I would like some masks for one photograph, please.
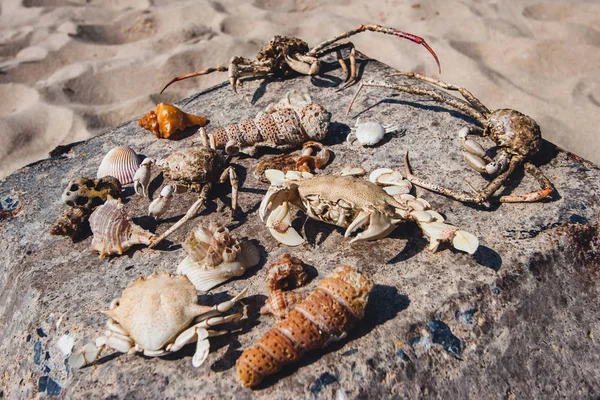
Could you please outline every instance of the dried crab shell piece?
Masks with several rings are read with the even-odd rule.
[[[296,305],[304,300],[308,297],[308,293],[300,293],[296,291],[292,291],[274,290],[268,297],[264,306],[260,310],[260,314],[265,315],[272,315],[279,320],[287,318],[288,314]]]
[[[120,200],[116,200],[109,196],[105,204],[97,208],[91,215],[89,220],[91,229],[94,235],[91,246],[91,251],[98,251],[101,259],[107,255],[121,254],[129,248],[135,245],[140,244],[149,245],[154,235],[133,223],[125,211]]]
[[[118,179],[122,185],[133,183],[135,174],[141,164],[138,156],[133,149],[127,146],[119,146],[110,150],[104,157],[98,169],[97,178],[102,178],[108,176],[112,176]]]
[[[188,255],[178,266],[177,272],[187,276],[194,285],[198,291],[207,291],[231,278],[243,275],[246,269],[260,263],[260,253],[257,247],[246,241],[241,242],[230,235],[228,230],[221,226],[211,226],[207,228],[201,226],[192,232],[183,245]]]
[[[364,315],[369,293],[373,285],[372,281],[353,267],[343,266],[335,268],[329,276],[322,280],[309,296],[290,311],[286,319],[277,323],[254,345],[244,351],[235,364],[242,386],[253,387],[259,384],[265,376],[272,375],[282,369],[284,365],[300,360],[305,352],[323,347],[330,342],[344,337]]]
[[[288,253],[284,253],[278,260],[269,265],[266,271],[266,282],[270,291],[273,291],[283,289],[292,289],[304,286],[308,279],[308,272],[305,265],[300,259],[293,257]]]
[[[192,126],[205,126],[208,122],[207,117],[198,116],[193,114],[189,114],[170,104],[165,103],[161,103],[157,105],[155,110],[148,112],[148,114],[138,120],[138,125],[143,128],[152,132],[157,138],[170,138],[175,132],[180,131]]]

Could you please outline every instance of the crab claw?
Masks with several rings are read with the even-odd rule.
[[[192,358],[192,363],[193,367],[197,368],[201,366],[204,362],[209,354],[210,348],[210,344],[208,338],[210,336],[208,331],[205,329],[197,329],[196,333],[198,337],[196,348],[196,350]]]
[[[72,353],[69,358],[69,364],[72,369],[79,369],[87,365],[96,360],[101,350],[97,346],[92,343],[89,343],[82,348]]]
[[[421,227],[424,233],[428,236],[430,243],[428,249],[433,252],[437,251],[439,244],[443,241],[448,241],[452,239],[453,247],[458,250],[466,252],[473,255],[479,246],[478,238],[468,232],[461,230],[457,227],[441,222],[430,222],[428,223],[417,220],[417,222]]]
[[[363,226],[367,226],[367,228],[350,241],[351,244],[359,241],[372,240],[376,240],[388,236],[397,226],[401,220],[392,218],[379,212],[371,212],[361,211],[352,223],[348,227],[345,233],[345,237],[349,237],[353,231]]]
[[[291,227],[291,216],[288,202],[284,201],[271,212],[267,220],[267,226],[272,236],[280,242],[289,246],[297,246],[301,244],[305,241],[296,230]]]

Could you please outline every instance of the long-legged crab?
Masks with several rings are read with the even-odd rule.
[[[539,125],[530,117],[512,109],[502,109],[491,111],[470,93],[467,89],[416,73],[395,73],[391,76],[405,76],[412,77],[450,91],[458,91],[466,101],[451,97],[442,92],[415,86],[367,82],[362,82],[348,107],[348,113],[362,86],[387,88],[418,95],[424,95],[456,108],[477,121],[483,127],[479,128],[463,128],[458,134],[466,151],[465,160],[471,167],[479,172],[497,176],[474,195],[458,192],[418,178],[411,173],[407,153],[405,157],[405,173],[408,180],[416,185],[447,196],[462,202],[470,203],[485,204],[506,181],[519,166],[523,165],[526,172],[530,174],[542,186],[540,190],[526,194],[501,196],[498,201],[507,203],[520,202],[534,202],[549,196],[553,191],[552,185],[547,177],[529,159],[540,150],[542,138]],[[496,143],[496,155],[494,159],[488,157],[483,147],[473,140],[467,139],[468,134],[477,134],[481,136],[488,137]]]
[[[162,356],[179,350],[188,343],[197,342],[196,351],[192,359],[193,367],[199,367],[208,356],[210,345],[207,338],[227,333],[226,331],[212,331],[211,327],[225,323],[239,321],[242,315],[238,313],[220,317],[220,314],[232,308],[235,303],[245,295],[246,289],[232,299],[212,307],[199,305],[196,289],[185,275],[173,276],[164,272],[151,275],[146,279],[140,277],[124,290],[121,298],[113,300],[105,314],[110,317],[104,335],[97,338],[95,344],[91,343],[72,353],[69,360],[71,368],[80,368],[96,360],[104,348],[108,347],[123,353],[143,352],[144,355],[152,357]]]
[[[350,72],[344,87],[352,85],[356,80],[357,73],[355,49],[353,43],[335,43],[341,40],[365,31],[379,32],[400,37],[422,45],[432,54],[439,68],[440,64],[436,54],[423,38],[415,35],[391,28],[384,27],[379,25],[363,24],[354,29],[341,34],[316,46],[311,49],[306,42],[294,37],[280,36],[274,36],[258,53],[255,60],[235,56],[230,60],[229,65],[222,65],[175,77],[162,89],[161,93],[172,83],[185,79],[215,72],[228,72],[231,85],[235,93],[239,78],[249,76],[264,76],[272,74],[279,76],[287,76],[295,72],[306,75],[317,75],[320,69],[320,58],[329,53],[336,52],[338,61],[342,69],[347,73],[348,68],[341,54],[342,49],[350,49]]]
[[[305,241],[291,226],[290,204],[297,206],[305,212],[308,217],[341,227],[346,228],[344,237],[349,237],[360,228],[365,228],[351,242],[380,239],[389,235],[400,223],[411,220],[416,221],[430,240],[429,250],[436,251],[441,241],[452,240],[454,248],[473,254],[478,246],[478,239],[469,233],[446,223],[440,214],[429,209],[429,203],[422,199],[418,199],[408,193],[410,189],[410,183],[403,179],[400,173],[387,169],[380,169],[372,172],[369,181],[356,178],[352,176],[324,175],[314,177],[310,174],[288,173],[270,169],[266,174],[272,183],[261,204],[259,212],[261,219],[265,221],[272,235],[279,241],[290,246],[297,246]],[[378,184],[390,186],[382,188]]]

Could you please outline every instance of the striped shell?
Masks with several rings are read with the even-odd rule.
[[[300,293],[296,291],[290,291],[274,290],[267,299],[264,306],[260,310],[260,314],[267,315],[271,314],[276,318],[281,320],[286,318],[291,310],[299,303],[306,299],[309,293]]]
[[[273,291],[281,289],[292,289],[300,287],[304,285],[308,279],[308,273],[305,265],[300,259],[293,257],[288,253],[284,253],[280,258],[269,266],[266,271],[266,281],[270,291]]]
[[[275,374],[287,364],[300,360],[305,352],[323,347],[331,341],[340,339],[362,319],[373,282],[353,267],[342,266],[336,268],[329,276],[322,280],[309,296],[290,311],[286,319],[277,323],[254,345],[244,351],[236,363],[236,368],[243,387],[253,387],[259,384],[265,376]]]
[[[128,184],[133,182],[135,174],[141,164],[139,158],[132,148],[125,146],[119,146],[110,150],[104,157],[98,169],[97,178],[101,178],[107,176],[112,176],[118,179],[122,185]]]
[[[260,260],[260,252],[255,246],[246,241],[242,242],[232,236],[226,228],[220,225],[211,225],[208,229],[201,226],[194,230],[182,245],[189,255],[178,265],[177,273],[186,275],[194,285],[198,291],[207,291],[231,278],[243,275],[246,269],[258,264]]]
[[[116,200],[109,196],[105,204],[97,208],[91,215],[89,219],[91,229],[94,235],[91,246],[91,251],[98,251],[101,259],[107,255],[121,254],[132,246],[139,244],[149,245],[154,235],[133,223],[126,213],[120,200]]]

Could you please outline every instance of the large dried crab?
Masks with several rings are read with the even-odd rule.
[[[173,276],[165,272],[153,274],[146,279],[140,277],[124,290],[121,298],[113,300],[105,314],[111,318],[107,324],[108,328],[103,335],[97,338],[95,344],[91,343],[72,353],[69,363],[72,368],[80,368],[96,360],[104,348],[108,347],[123,353],[143,352],[144,355],[152,357],[162,356],[179,350],[188,343],[197,342],[196,351],[192,359],[193,367],[199,367],[208,356],[210,345],[207,338],[227,333],[226,331],[214,331],[209,328],[221,324],[237,321],[241,318],[242,314],[220,315],[232,308],[235,303],[245,295],[246,289],[232,299],[212,307],[199,305],[196,289],[185,275]]]
[[[278,35],[273,37],[258,53],[255,60],[235,56],[230,60],[229,65],[222,65],[175,77],[162,89],[161,93],[174,82],[193,77],[209,74],[213,72],[228,72],[230,84],[235,92],[239,83],[239,78],[249,76],[264,76],[273,74],[279,76],[287,76],[295,72],[306,75],[317,75],[320,69],[320,58],[329,53],[336,52],[338,63],[347,74],[348,68],[341,54],[341,49],[350,49],[349,57],[350,63],[350,72],[344,87],[352,85],[356,80],[357,74],[355,48],[351,42],[343,43],[335,43],[341,40],[365,31],[377,32],[401,37],[422,45],[432,54],[439,68],[439,61],[436,54],[423,38],[415,35],[391,28],[369,24],[363,24],[354,29],[338,35],[331,39],[323,42],[311,49],[307,43],[298,38]]]
[[[259,212],[261,219],[265,221],[272,235],[280,242],[290,246],[300,245],[305,241],[296,230],[291,227],[290,203],[303,210],[308,217],[341,227],[346,228],[344,237],[349,237],[360,228],[365,228],[351,242],[380,239],[386,237],[402,222],[414,220],[429,238],[429,249],[435,252],[441,241],[451,240],[455,248],[473,254],[478,246],[478,239],[473,235],[454,226],[444,223],[444,218],[438,213],[430,209],[429,203],[422,199],[418,199],[409,194],[410,184],[398,172],[387,169],[381,169],[371,172],[370,181],[358,179],[353,176],[327,175],[315,176],[305,173],[285,173],[275,170],[267,171],[266,176],[272,183],[261,204]]]
[[[391,76],[405,76],[412,77],[450,91],[458,91],[466,101],[451,97],[444,93],[417,86],[368,82],[362,82],[348,107],[348,112],[362,87],[366,86],[392,89],[412,94],[428,96],[438,101],[456,108],[476,120],[482,126],[475,128],[463,128],[458,132],[465,151],[465,160],[469,166],[481,173],[496,176],[481,190],[476,190],[474,195],[458,192],[416,177],[411,173],[407,153],[405,157],[405,171],[407,179],[416,185],[447,196],[462,202],[470,203],[485,204],[508,179],[519,166],[523,165],[525,170],[540,184],[541,189],[531,193],[519,195],[505,195],[500,197],[498,201],[506,203],[538,201],[552,194],[553,188],[549,180],[540,169],[528,160],[540,150],[542,140],[540,126],[530,117],[512,109],[502,109],[491,111],[470,93],[467,89],[416,73],[395,73]],[[489,157],[486,150],[477,142],[467,138],[470,133],[491,138],[496,144],[496,154],[494,158]]]

